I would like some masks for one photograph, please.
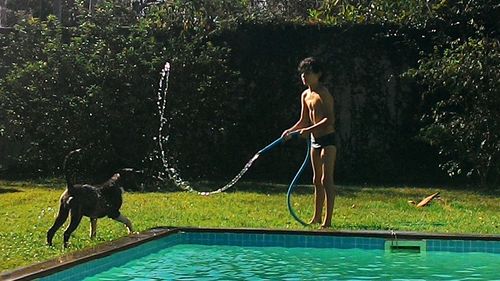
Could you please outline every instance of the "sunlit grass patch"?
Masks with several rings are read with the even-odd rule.
[[[338,194],[335,204],[332,230],[392,230],[428,232],[498,234],[500,222],[500,202],[498,191],[481,192],[470,190],[435,188],[338,186]],[[255,228],[296,229],[316,230],[318,225],[305,227],[294,221],[288,212],[286,204],[287,184],[241,183],[229,192],[210,196],[202,196],[186,192],[150,193],[128,192],[124,195],[123,213],[131,219],[136,229],[141,231],[158,226],[242,227]],[[55,181],[50,183],[41,183],[35,184],[15,182],[0,182],[0,266],[1,271],[53,258],[79,249],[88,248],[126,235],[126,230],[123,225],[107,218],[98,221],[97,237],[94,241],[89,238],[89,220],[84,218],[70,240],[72,246],[68,249],[62,249],[62,229],[55,234],[53,247],[46,246],[45,239],[46,231],[52,224],[57,213],[59,197],[65,186],[59,182]],[[297,213],[306,222],[312,217],[313,203],[312,187],[308,185],[298,187],[298,192],[292,196],[292,204]],[[428,207],[419,208],[408,202],[412,200],[416,202],[436,191],[440,192],[441,198],[433,200]]]

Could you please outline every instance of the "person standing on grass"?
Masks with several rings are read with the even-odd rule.
[[[310,57],[301,61],[298,68],[301,78],[303,84],[308,87],[301,95],[301,114],[298,122],[290,128],[283,132],[282,137],[289,138],[291,133],[297,132],[303,137],[311,137],[311,149],[310,153],[313,171],[313,182],[315,189],[315,204],[314,215],[309,224],[314,224],[321,223],[322,228],[330,227],[335,199],[334,170],[336,157],[335,128],[334,99],[326,87],[321,84],[320,80],[323,73],[321,64],[316,58]],[[322,212],[326,201],[326,215],[322,220]]]

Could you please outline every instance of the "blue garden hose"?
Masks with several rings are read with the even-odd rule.
[[[257,154],[261,155],[271,150],[275,147],[285,142],[285,138],[284,137],[280,137],[259,151]],[[291,136],[293,137],[296,133],[295,133]]]
[[[287,204],[289,212],[295,220],[304,226],[308,225],[309,224],[305,222],[298,217],[294,211],[292,207],[291,200],[291,195],[294,190],[296,186],[296,183],[302,174],[309,162],[310,141],[308,138],[307,143],[307,149],[304,160],[301,166],[297,172],[289,186],[287,194]]]
[[[297,172],[289,186],[287,194],[287,204],[289,212],[294,219],[298,222],[304,226],[309,225],[299,218],[294,211],[291,202],[291,196],[293,191],[296,186],[296,183],[299,179],[306,167],[309,162],[310,141],[308,138],[307,143],[307,149],[306,153],[305,158],[301,166]],[[267,152],[277,146],[285,142],[285,137],[280,137],[259,151],[258,154],[260,155]],[[293,138],[298,137],[299,133],[295,132],[289,135]]]

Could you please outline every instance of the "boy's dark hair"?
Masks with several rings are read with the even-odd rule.
[[[323,68],[321,63],[317,58],[313,57],[309,57],[302,60],[299,65],[298,68],[299,73],[311,72],[316,73],[323,73]]]

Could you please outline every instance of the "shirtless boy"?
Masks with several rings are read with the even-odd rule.
[[[284,131],[282,136],[286,137],[294,132],[298,132],[302,137],[311,137],[311,149],[310,153],[311,157],[313,172],[313,182],[315,189],[315,208],[314,215],[309,224],[321,223],[321,228],[326,228],[331,226],[331,222],[334,204],[335,195],[334,178],[334,169],[336,157],[335,130],[334,100],[328,89],[323,86],[320,81],[322,73],[320,62],[314,58],[310,57],[303,60],[299,65],[298,69],[301,74],[301,78],[304,85],[308,87],[301,95],[301,113],[299,121],[290,128]],[[323,205],[326,201],[326,216],[322,219]]]

